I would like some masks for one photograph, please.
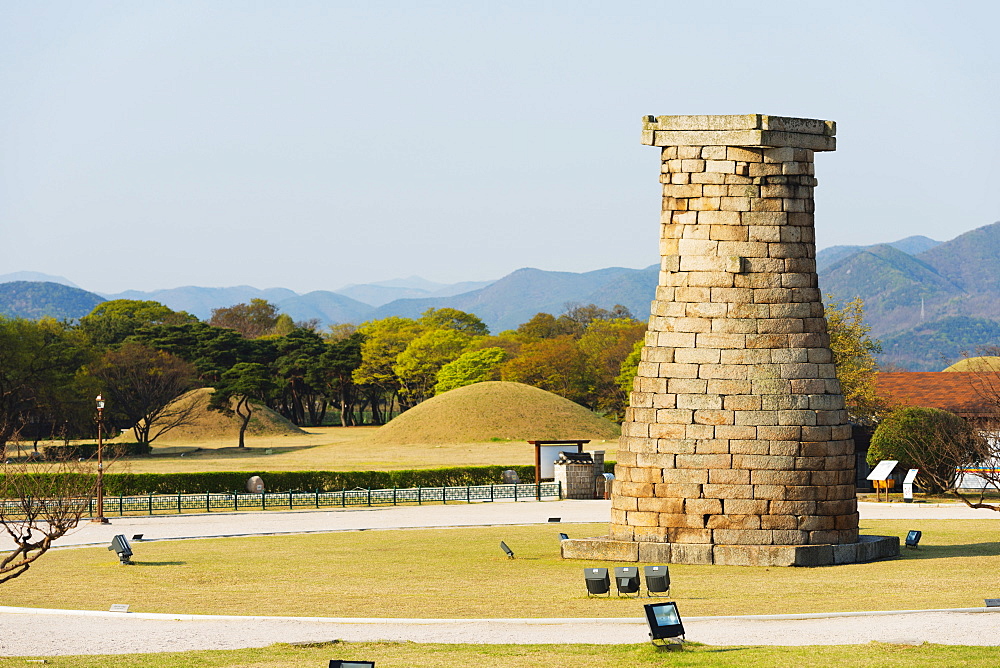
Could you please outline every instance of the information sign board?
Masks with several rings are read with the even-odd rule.
[[[915,479],[920,469],[909,469],[903,481],[903,498],[904,502],[909,503],[913,502],[913,488]]]
[[[888,479],[892,472],[898,462],[897,460],[881,460],[878,464],[868,475],[866,479],[870,481],[882,481]]]

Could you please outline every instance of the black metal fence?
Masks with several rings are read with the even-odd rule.
[[[181,514],[185,512],[200,512],[254,510],[281,510],[385,506],[406,504],[490,502],[500,500],[541,500],[561,497],[561,485],[558,481],[537,483],[467,486],[376,489],[356,489],[335,491],[242,493],[217,493],[104,497],[104,515],[169,514]],[[4,513],[9,517],[19,513],[21,502],[7,501]],[[92,517],[96,511],[96,499],[89,499],[88,511]]]

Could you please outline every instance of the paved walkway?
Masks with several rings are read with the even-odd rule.
[[[0,656],[126,653],[255,647],[281,642],[397,640],[454,643],[645,643],[648,630],[643,619],[574,619],[406,620],[196,616],[0,608]],[[112,525],[86,524],[60,542],[65,547],[109,544],[112,535],[144,533],[144,539],[163,540],[249,535],[424,527],[538,524],[557,516],[564,522],[606,522],[610,511],[608,501],[528,501],[316,511],[228,513],[194,515],[112,518]],[[717,645],[754,644],[793,645],[866,643],[873,640],[898,643],[929,642],[972,645],[1000,645],[1000,609],[977,609],[849,614],[684,618],[688,639]],[[1000,523],[1000,514],[955,505],[860,503],[861,519],[992,519]],[[0,540],[0,550],[10,546]]]
[[[607,522],[610,515],[610,501],[496,501],[492,502],[319,510],[280,511],[112,517],[109,526],[84,522],[76,530],[58,541],[60,547],[86,545],[109,544],[115,534],[124,534],[129,538],[140,533],[148,540],[312,533],[354,530],[503,525],[546,523],[549,518],[558,517],[563,522]],[[5,533],[0,539],[0,550],[10,550],[13,544]]]
[[[60,547],[109,544],[114,534],[124,534],[128,537],[141,533],[145,540],[179,539],[326,532],[352,530],[529,524],[545,523],[554,516],[567,523],[586,522],[607,522],[610,516],[610,501],[503,501],[438,505],[310,510],[111,517],[109,526],[84,522],[74,532],[58,541]],[[961,504],[916,504],[861,502],[858,507],[862,520],[885,519],[976,519],[997,520],[1000,527],[1000,512],[971,508]],[[13,544],[5,533],[0,538],[0,550],[10,550]]]

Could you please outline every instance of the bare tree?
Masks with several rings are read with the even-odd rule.
[[[894,410],[883,419],[872,438],[868,459],[870,465],[882,459],[898,460],[902,468],[915,468],[920,470],[918,479],[928,490],[953,496],[970,507],[1000,511],[1000,501],[987,496],[1000,490],[1000,442],[996,437],[1000,429],[1000,420],[993,417],[969,421],[949,412],[933,408],[904,407]]]
[[[195,387],[197,371],[193,365],[174,355],[135,343],[126,343],[117,349],[107,352],[92,370],[93,375],[102,381],[112,411],[130,422],[137,441],[145,446],[169,430],[192,423],[198,407],[191,401],[177,401],[181,396]]]
[[[271,333],[278,323],[279,313],[277,307],[266,300],[258,298],[252,298],[249,304],[241,303],[228,307],[214,308],[208,323],[213,326],[235,330],[246,338],[256,338]]]
[[[995,496],[1000,487],[1000,445],[996,438],[998,423],[994,423],[991,431],[981,432],[975,442],[975,447],[971,450],[967,447],[968,441],[957,439],[945,430],[933,430],[925,437],[938,443],[938,447],[929,448],[918,456],[915,463],[922,473],[934,486],[939,487],[972,508],[982,508],[1000,512],[1000,503]]]
[[[979,401],[977,416],[970,418],[970,423],[979,433],[981,441],[980,450],[972,461],[965,463],[958,482],[963,482],[963,478],[977,480],[981,485],[975,493],[971,488],[956,489],[955,494],[971,507],[1000,511],[1000,500],[986,501],[986,494],[991,491],[995,494],[1000,490],[1000,377],[995,358],[970,358],[966,374]],[[997,351],[993,350],[989,353],[995,356]]]
[[[69,458],[53,463],[41,463],[35,460],[2,464],[0,483],[0,524],[16,545],[12,551],[0,554],[0,583],[7,582],[25,573],[34,562],[49,550],[54,542],[76,527],[87,511],[96,489],[96,480],[88,463]]]

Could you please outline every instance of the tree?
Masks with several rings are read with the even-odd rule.
[[[209,408],[228,416],[236,415],[241,419],[239,431],[238,447],[245,448],[245,434],[253,413],[253,402],[265,403],[277,386],[272,376],[263,364],[242,362],[223,373],[210,398]]]
[[[87,511],[96,490],[96,476],[89,475],[88,464],[71,459],[54,463],[29,461],[2,464],[0,483],[0,523],[15,545],[13,550],[0,554],[0,583],[7,582],[25,573],[35,561],[47,552],[55,541],[77,527],[81,518]]]
[[[881,421],[873,434],[867,457],[868,464],[873,465],[884,459],[897,460],[902,469],[920,469],[919,478],[930,492],[952,491],[956,493],[956,481],[960,468],[986,461],[990,453],[987,440],[965,420],[950,412],[933,408],[907,407],[894,410]]]
[[[275,342],[268,339],[246,339],[234,330],[214,327],[206,323],[196,322],[177,325],[151,325],[140,328],[128,341],[141,344],[176,355],[194,364],[202,381],[208,384],[216,382],[224,371],[241,362],[255,362],[267,365],[274,361],[275,353]]]
[[[297,326],[291,317],[287,314],[282,313],[277,316],[274,326],[270,329],[269,336],[280,337],[286,336],[292,332]],[[314,322],[310,321],[310,326],[302,329],[315,330]]]
[[[500,379],[500,366],[510,357],[504,349],[497,347],[491,347],[482,349],[467,351],[454,360],[444,365],[437,374],[436,378],[437,382],[434,388],[434,394],[438,395],[450,390],[484,381]]]
[[[559,395],[588,407],[593,407],[593,375],[588,366],[585,355],[580,351],[572,335],[565,335],[524,344],[519,355],[505,362],[501,368],[501,380],[519,382],[541,388]]]
[[[574,324],[568,319],[561,321],[551,314],[547,313],[538,313],[528,321],[518,326],[516,332],[526,339],[545,339],[554,338],[561,335],[572,334],[577,330]]]
[[[357,329],[363,337],[361,347],[362,363],[353,373],[353,379],[363,393],[372,411],[372,418],[376,424],[383,424],[401,388],[400,381],[393,368],[398,355],[406,349],[410,342],[422,333],[423,327],[412,319],[395,316],[366,322]]]
[[[428,329],[449,329],[464,333],[470,336],[483,336],[489,334],[487,326],[475,315],[452,308],[430,308],[423,313],[418,321],[419,324]]]
[[[971,358],[965,365],[965,376],[978,400],[970,402],[965,408],[968,412],[968,426],[974,431],[979,439],[972,444],[976,447],[969,449],[967,439],[953,439],[946,442],[946,456],[959,462],[960,475],[980,480],[982,486],[975,490],[952,487],[948,492],[973,508],[983,508],[1000,511],[1000,504],[994,500],[987,502],[986,492],[1000,489],[1000,373],[991,358]],[[996,356],[997,348],[986,348],[980,351],[983,355]],[[936,484],[947,489],[945,476],[941,476]]]
[[[362,423],[360,417],[355,415],[355,407],[358,401],[358,389],[351,374],[361,365],[361,346],[363,338],[361,334],[353,332],[346,337],[328,341],[326,349],[321,356],[320,371],[323,377],[322,384],[328,397],[339,409],[341,426],[352,426]]]
[[[103,348],[120,344],[142,327],[153,325],[179,325],[198,321],[196,317],[188,313],[175,311],[156,301],[144,300],[116,299],[104,302],[95,307],[89,314],[81,318],[79,326],[95,345]]]
[[[623,394],[628,398],[633,390],[635,378],[638,372],[638,366],[641,359],[641,352],[646,342],[642,339],[636,341],[632,349],[622,362],[619,375],[616,377],[616,381]]]
[[[355,325],[350,323],[339,323],[337,324],[333,324],[328,327],[328,332],[324,335],[324,339],[330,342],[340,341],[348,338],[356,334],[359,328]]]
[[[623,391],[618,381],[625,360],[633,350],[637,341],[642,341],[647,328],[645,324],[630,318],[593,319],[587,326],[577,345],[586,358],[588,365],[593,376],[594,405],[596,410],[619,421],[623,418],[630,391]]]
[[[566,310],[557,320],[561,323],[560,326],[568,330],[577,337],[581,336],[590,324],[597,320],[604,320],[623,319],[634,320],[631,311],[618,303],[610,310],[601,308],[594,304],[582,305],[574,303],[566,303]]]
[[[134,435],[140,444],[147,446],[158,437],[179,426],[190,424],[196,411],[194,403],[176,401],[182,395],[195,387],[197,371],[192,364],[174,355],[136,343],[126,343],[116,350],[108,351],[91,369],[92,375],[101,381],[113,414],[124,418],[132,427]]]
[[[6,443],[27,424],[51,413],[61,423],[61,402],[67,399],[66,391],[73,383],[78,370],[91,360],[92,353],[66,325],[50,319],[35,321],[0,317],[0,457],[5,453]]]
[[[279,316],[277,307],[266,300],[258,298],[252,298],[249,304],[242,303],[227,307],[213,309],[209,322],[211,326],[231,329],[240,333],[243,337],[251,339],[260,337],[271,333],[278,323]]]
[[[558,317],[548,313],[538,313],[528,321],[518,326],[517,333],[527,340],[550,339],[565,335],[571,335],[576,338],[581,337],[591,323],[598,320],[634,319],[629,309],[621,305],[615,305],[611,310],[603,309],[594,304],[582,305],[568,302],[565,306],[566,311]]]
[[[322,388],[322,355],[327,346],[320,335],[313,330],[296,328],[289,334],[274,341],[276,353],[274,365],[281,383],[279,402],[279,411],[297,426],[307,424],[318,427],[324,419],[327,406],[327,397]]]
[[[842,306],[832,301],[826,305],[825,311],[836,373],[851,421],[863,425],[871,425],[877,422],[879,415],[886,410],[876,391],[876,379],[879,368],[874,355],[881,351],[880,343],[869,336],[870,327],[864,323],[864,302],[858,297]]]
[[[393,369],[400,381],[402,400],[410,407],[432,396],[438,373],[444,365],[460,356],[468,346],[471,339],[469,335],[453,329],[434,329],[425,332],[410,342],[406,349],[398,354]]]

